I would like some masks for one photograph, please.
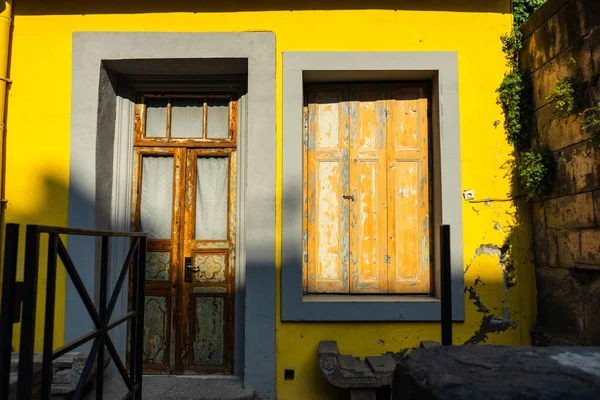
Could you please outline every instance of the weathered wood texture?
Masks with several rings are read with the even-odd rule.
[[[429,227],[430,223],[429,170],[428,87],[424,84],[321,84],[308,86],[308,101],[305,110],[305,192],[304,211],[305,261],[304,266],[305,292],[312,293],[428,293],[430,289],[430,258]]]
[[[146,325],[144,343],[144,371],[152,373],[233,373],[233,341],[235,277],[236,189],[237,94],[218,95],[203,93],[185,95],[153,93],[140,95],[136,106],[132,209],[132,229],[137,230],[144,229],[157,232],[149,236],[146,279]],[[157,157],[163,157],[162,166],[150,167]],[[172,161],[164,164],[164,157]]]
[[[553,153],[555,164],[553,189],[549,194],[533,203],[533,232],[538,300],[535,340],[542,344],[600,345],[600,327],[597,316],[600,309],[600,199],[600,149],[589,142],[589,133],[583,130],[578,115],[561,118],[556,114],[554,105],[547,97],[559,80],[576,78],[583,83],[579,88],[584,107],[591,107],[600,102],[600,88],[598,78],[600,67],[600,2],[593,0],[548,0],[522,28],[525,38],[520,60],[521,67],[531,75],[536,127],[534,141],[549,148]]]

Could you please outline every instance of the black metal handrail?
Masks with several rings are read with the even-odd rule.
[[[0,399],[8,398],[11,350],[12,324],[19,321],[20,292],[26,293],[23,299],[17,389],[17,400],[29,400],[33,394],[35,322],[41,234],[48,234],[48,253],[41,379],[41,399],[50,399],[52,379],[52,361],[83,344],[94,340],[73,396],[73,400],[81,398],[91,370],[96,360],[96,399],[103,399],[105,346],[129,391],[123,398],[142,399],[142,358],[145,285],[146,233],[118,232],[32,225],[27,225],[25,256],[24,279],[22,283],[16,281],[18,238],[18,224],[7,224],[0,329],[3,339],[0,344],[0,370],[7,371],[0,376]],[[92,331],[53,351],[57,259],[61,260],[95,327]],[[98,303],[95,307],[59,234],[101,237],[100,277]],[[108,297],[109,237],[128,237],[132,240],[112,294]],[[129,374],[123,363],[108,333],[112,329],[130,320],[129,355]],[[110,320],[132,261],[131,311],[115,321]]]

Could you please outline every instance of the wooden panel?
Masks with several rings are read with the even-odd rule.
[[[349,171],[348,167],[349,147],[349,134],[348,93],[346,86],[324,86],[316,85],[309,88],[308,125],[306,144],[307,162],[307,189],[308,197],[306,205],[307,247],[308,260],[306,264],[308,285],[308,293],[344,293],[349,291],[348,278],[349,250],[348,234],[349,230],[349,211],[348,202],[341,197],[349,193]]]
[[[226,253],[217,254],[212,253],[204,254],[193,253],[193,265],[199,268],[199,272],[195,274],[195,282],[212,283],[217,283],[215,282],[225,283],[228,276],[227,265],[228,258]]]
[[[388,247],[390,258],[390,266],[388,270],[388,292],[393,293],[429,293],[431,289],[430,278],[430,234],[429,163],[427,113],[428,103],[425,86],[408,87],[390,86],[389,93],[388,108],[390,112],[387,125],[388,147]]]
[[[354,85],[351,107],[350,152],[350,185],[353,198],[350,202],[351,206],[350,233],[350,257],[351,293],[385,293],[387,289],[387,274],[385,260],[387,241],[385,211],[386,195],[386,151],[385,134],[386,130],[385,85]]]
[[[144,357],[144,363],[152,365],[164,365],[169,364],[170,330],[170,322],[169,297],[165,295],[146,295],[145,300],[144,337],[143,353]]]
[[[147,251],[146,262],[146,281],[169,281],[170,261],[170,252],[155,252]]]
[[[192,334],[194,338],[193,345],[193,363],[199,365],[222,366],[225,361],[225,322],[226,318],[225,301],[224,297],[206,297],[194,296],[194,323],[192,324],[194,331]]]

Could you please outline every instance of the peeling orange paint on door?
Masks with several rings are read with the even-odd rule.
[[[429,197],[429,158],[427,112],[427,87],[422,84],[384,84],[310,85],[308,89],[307,123],[305,127],[305,194],[305,273],[308,293],[426,293],[430,292]]]

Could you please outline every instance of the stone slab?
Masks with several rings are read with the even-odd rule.
[[[251,400],[256,398],[254,390],[250,388],[244,387],[242,380],[237,377],[191,376],[143,376],[143,400]],[[104,389],[104,399],[120,399],[128,391],[120,376],[107,380]],[[83,400],[94,400],[96,391],[92,390]]]
[[[430,349],[416,349],[403,361],[399,363],[395,378],[395,398],[407,400],[414,399],[447,400],[474,400],[478,399],[495,400],[517,399],[524,400],[556,400],[560,399],[581,400],[600,399],[600,347],[551,347],[543,348],[476,345],[474,346],[447,346]]]
[[[561,197],[548,200],[545,204],[546,210],[546,223],[548,228],[555,229],[568,229],[591,228],[595,226],[594,217],[593,197],[592,192],[588,192],[579,194]]]

